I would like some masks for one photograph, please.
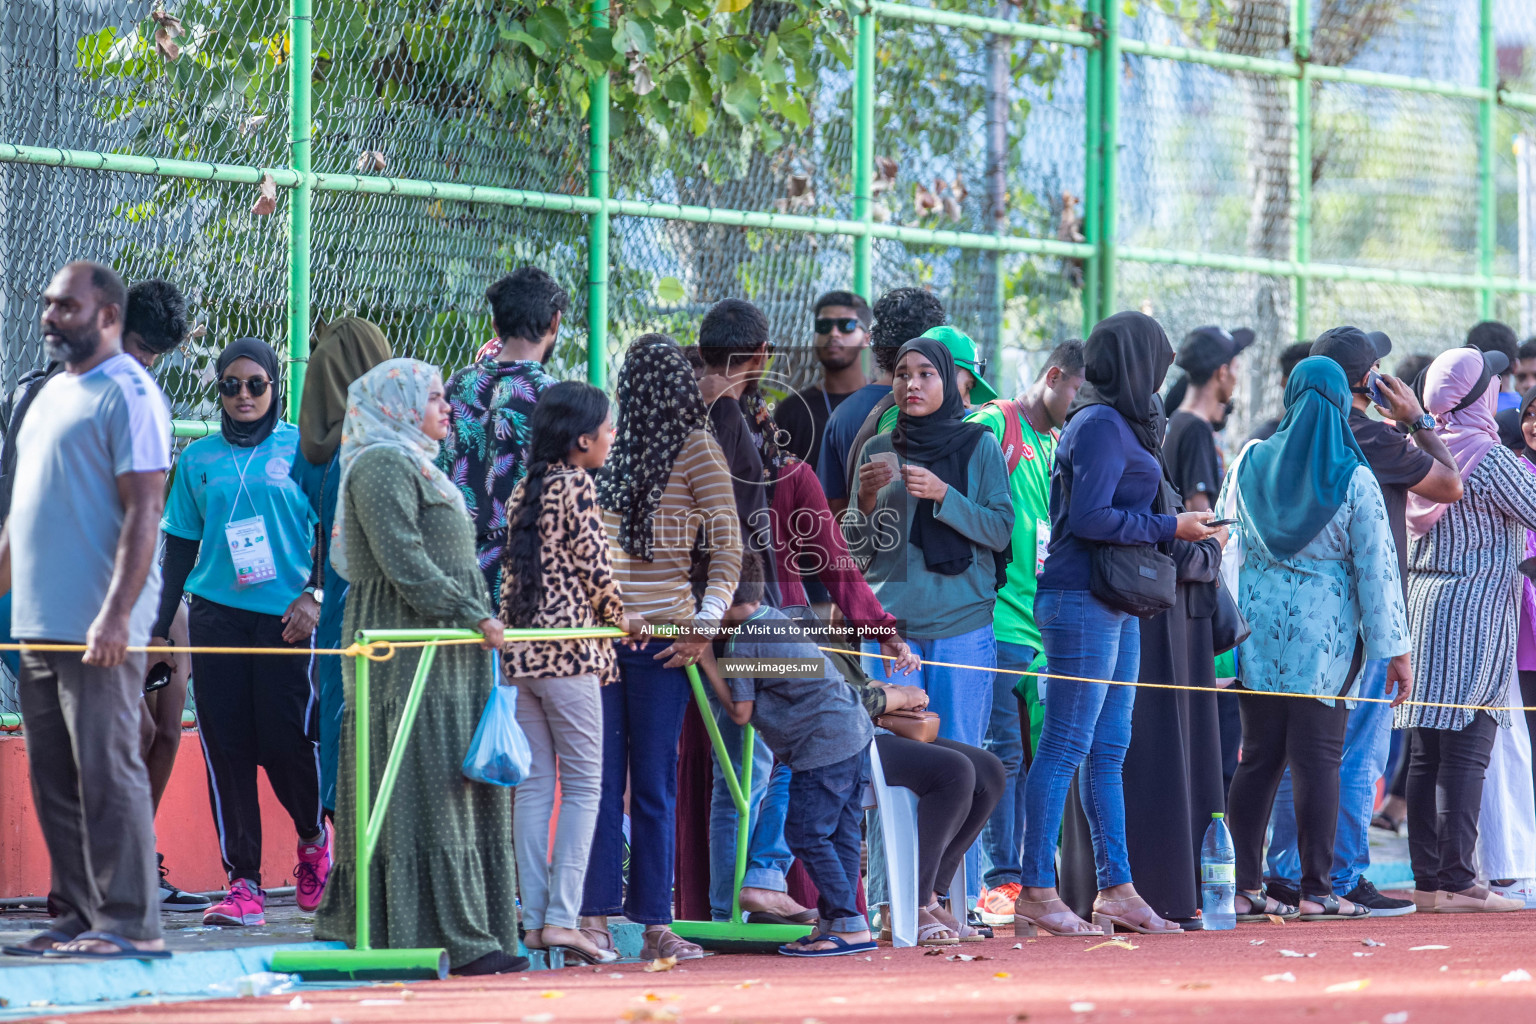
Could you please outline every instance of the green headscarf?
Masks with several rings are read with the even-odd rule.
[[[1330,357],[1312,356],[1299,362],[1290,376],[1284,395],[1286,413],[1275,435],[1251,446],[1238,466],[1238,482],[1248,517],[1272,555],[1281,560],[1293,556],[1321,532],[1347,497],[1350,482],[1357,467],[1368,464],[1347,422],[1352,398],[1343,368]]]
[[[328,464],[341,442],[343,422],[347,411],[349,385],[377,365],[391,358],[390,345],[376,324],[361,318],[348,316],[328,325],[321,330],[311,355],[305,379],[299,414],[300,448],[306,460],[317,467]]]

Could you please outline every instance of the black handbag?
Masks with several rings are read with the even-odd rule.
[[[1097,544],[1092,551],[1090,586],[1091,593],[1106,605],[1139,618],[1150,618],[1172,609],[1177,593],[1177,572],[1174,560],[1156,545],[1131,545]]]
[[[1161,545],[1136,545],[1092,544],[1090,582],[1090,591],[1094,597],[1110,607],[1139,618],[1150,618],[1171,610],[1177,595],[1177,567],[1172,557],[1163,550]],[[1162,488],[1154,500],[1153,511],[1160,512],[1166,507]],[[1071,487],[1064,487],[1068,508],[1071,501]],[[1161,468],[1162,459],[1159,451],[1157,457]]]
[[[1235,649],[1251,635],[1252,629],[1232,595],[1218,580],[1216,584],[1216,606],[1212,618],[1212,630],[1214,653],[1219,655]]]

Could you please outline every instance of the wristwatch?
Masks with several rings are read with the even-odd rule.
[[[305,588],[304,593],[311,595],[315,599],[317,603],[323,603],[324,598],[323,591],[319,588],[311,586]]]
[[[1404,424],[1407,431],[1410,435],[1420,430],[1432,429],[1435,425],[1435,421],[1433,416],[1426,412],[1422,414],[1418,417]]]

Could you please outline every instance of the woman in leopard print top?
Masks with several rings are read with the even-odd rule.
[[[603,718],[599,687],[618,678],[613,644],[609,639],[513,641],[503,658],[508,683],[518,687],[517,721],[527,736],[533,759],[528,776],[515,792],[514,839],[521,882],[526,945],[530,948],[558,949],[590,964],[617,959],[578,930],[584,883],[601,791]],[[590,471],[603,465],[614,436],[607,396],[590,385],[568,381],[548,388],[534,412],[528,473],[511,494],[502,569],[501,605],[506,622],[516,628],[627,627]],[[562,796],[551,863],[548,822],[553,812],[557,765]]]

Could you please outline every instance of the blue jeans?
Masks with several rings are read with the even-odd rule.
[[[772,753],[759,736],[754,745],[751,786],[748,796],[750,817],[747,867],[742,886],[782,892],[787,891],[786,874],[794,860],[783,837],[791,775],[785,765],[775,765]],[[710,854],[710,901],[712,920],[728,921],[733,899],[738,816],[718,758],[715,754],[709,834]],[[739,781],[744,728],[735,724],[720,708],[711,693],[711,704],[715,709],[715,720]]]
[[[621,645],[616,648],[621,681],[601,688],[603,715],[603,755],[600,803],[584,890],[583,916],[623,915],[632,921],[649,926],[672,922],[678,747],[685,711],[693,695],[683,669],[666,669],[653,657],[671,644],[658,639],[635,651]],[[627,896],[623,891],[624,796],[627,782],[630,796],[631,866]]]
[[[1135,687],[1051,679],[1044,703],[1042,734],[1025,786],[1026,827],[1023,848],[1021,883],[1027,887],[1050,887],[1056,884],[1055,858],[1060,825],[1069,788],[1080,766],[1087,766],[1079,778],[1080,799],[1090,825],[1099,888],[1131,882],[1126,844],[1122,767],[1130,739]],[[1140,620],[1104,605],[1086,590],[1041,590],[1034,607],[1051,673],[1132,683],[1139,677]]]
[[[857,910],[857,890],[860,871],[860,826],[862,797],[867,775],[867,753],[862,751],[842,761],[816,769],[793,772],[789,777],[789,808],[784,830],[791,850],[799,858],[819,892],[817,908],[822,931],[853,932],[868,929],[867,918]]]
[[[1006,779],[1002,797],[982,833],[980,845],[990,864],[984,880],[988,888],[1020,882],[1021,845],[1024,830],[1025,752],[1030,724],[1020,719],[1019,700],[1013,690],[1020,676],[999,671],[994,677],[992,709],[984,747],[1002,761]],[[997,641],[997,668],[1021,671],[1029,670],[1038,653],[1028,646]]]
[[[975,746],[982,746],[993,701],[993,683],[997,654],[992,625],[987,625],[955,637],[935,639],[907,639],[908,647],[924,660],[976,666],[981,669],[964,669],[924,665],[910,676],[893,675],[887,679],[886,671],[890,663],[880,658],[865,658],[864,665],[872,680],[917,686],[929,694],[929,710],[940,715],[940,737]],[[866,641],[861,645],[864,654],[880,654],[878,644]]]
[[[1385,771],[1391,736],[1392,711],[1388,704],[1361,703],[1349,712],[1340,773],[1339,811],[1330,882],[1336,895],[1346,895],[1357,886],[1370,864],[1368,833],[1375,802],[1376,784]],[[1277,792],[1271,818],[1272,833],[1266,863],[1266,878],[1298,886],[1302,869],[1297,846],[1297,830],[1289,768]],[[1388,660],[1367,661],[1361,675],[1358,696],[1385,698]]]

